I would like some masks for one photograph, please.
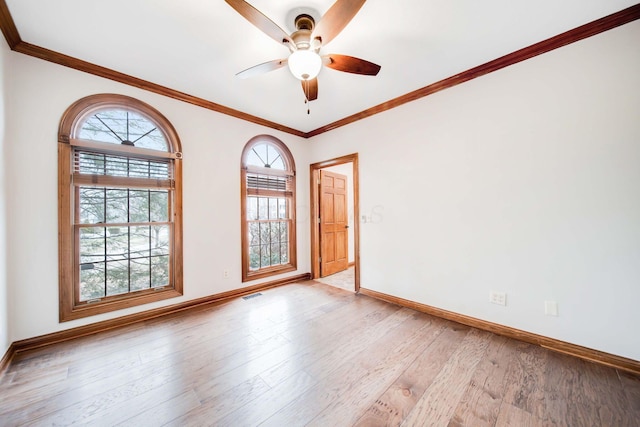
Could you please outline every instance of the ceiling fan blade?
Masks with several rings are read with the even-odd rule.
[[[345,55],[333,54],[323,56],[324,64],[328,67],[339,71],[357,74],[374,76],[377,75],[381,68],[381,66],[365,60]],[[327,62],[326,58],[330,59]]]
[[[307,100],[310,101],[316,100],[318,96],[318,82],[317,78],[309,80],[302,80],[301,82],[303,91]]]
[[[254,77],[278,69],[287,65],[287,59],[280,59],[259,64],[249,68],[237,73],[236,77],[243,79]]]
[[[312,34],[312,39],[319,37],[324,45],[328,44],[334,37],[338,35],[351,20],[364,4],[366,0],[337,0],[322,17],[315,27]]]
[[[284,43],[288,42],[291,45],[295,46],[295,44],[287,33],[276,24],[254,7],[245,1],[241,0],[224,0],[241,15],[251,23],[270,37],[279,43]]]

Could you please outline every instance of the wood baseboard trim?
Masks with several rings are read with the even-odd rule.
[[[293,276],[249,286],[188,301],[103,321],[35,337],[17,341],[11,344],[10,349],[2,360],[2,363],[8,365],[14,356],[18,353],[85,336],[141,322],[160,317],[174,314],[210,305],[215,305],[235,298],[287,284],[310,280],[310,272]]]
[[[9,347],[0,361],[0,378],[3,376],[6,369],[9,365],[15,354],[15,346],[12,342]]]
[[[537,345],[558,352],[593,362],[640,375],[640,361],[627,358],[596,350],[529,332],[441,309],[413,301],[401,298],[364,288],[360,288],[360,293],[374,298],[409,308],[441,318],[511,338]]]

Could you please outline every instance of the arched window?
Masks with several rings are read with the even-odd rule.
[[[241,165],[242,199],[242,278],[246,281],[294,270],[297,268],[295,214],[295,166],[293,157],[287,147],[279,140],[270,136],[262,135],[254,138],[248,142],[243,151]]]
[[[86,97],[73,104],[64,114],[59,128],[59,260],[60,320],[65,321],[182,295],[182,220],[181,145],[175,130],[165,117],[144,102],[120,95],[103,94]]]

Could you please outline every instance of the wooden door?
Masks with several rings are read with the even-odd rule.
[[[343,175],[321,170],[320,177],[320,276],[324,277],[348,269],[348,228],[347,177]]]

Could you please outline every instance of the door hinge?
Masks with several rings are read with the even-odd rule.
[[[318,260],[320,262],[322,262],[322,258],[320,256]]]
[[[321,219],[322,218],[318,217],[318,224],[321,224]]]

